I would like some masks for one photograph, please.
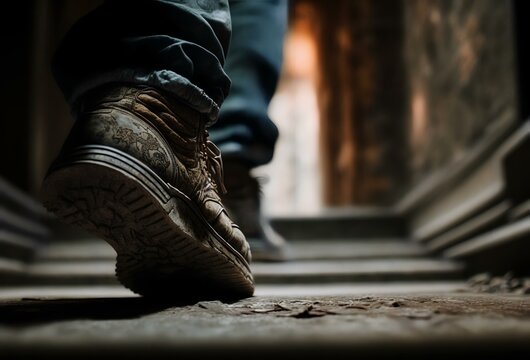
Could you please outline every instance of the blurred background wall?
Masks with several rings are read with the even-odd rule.
[[[0,89],[0,105],[4,112],[0,124],[0,175],[21,189],[36,196],[48,166],[58,152],[72,124],[68,109],[62,95],[52,77],[49,64],[54,51],[65,33],[78,18],[99,4],[101,1],[87,0],[74,1],[62,0],[25,0],[12,3],[2,16],[12,18],[8,21],[2,21],[0,34],[3,44],[7,44],[4,49],[1,64],[4,74]]]
[[[503,136],[516,122],[517,110],[512,2],[491,0],[468,1],[376,0],[338,1],[332,2],[305,0],[297,3],[313,10],[314,37],[318,48],[318,97],[320,108],[324,197],[326,204],[392,204],[419,183],[462,158],[486,136]]]
[[[318,211],[326,206],[379,205],[393,204],[422,182],[443,172],[446,167],[463,159],[483,141],[505,137],[518,123],[517,77],[513,1],[485,0],[291,0],[290,30],[285,43],[285,63],[282,80],[270,112],[280,127],[281,135],[275,162],[267,168],[257,170],[271,180],[264,186],[271,212]],[[5,45],[2,58],[3,78],[0,88],[2,115],[0,126],[0,175],[20,188],[35,194],[48,165],[59,149],[71,123],[67,108],[50,74],[49,61],[62,36],[77,18],[100,3],[92,0],[27,0],[13,3],[8,14],[18,25],[14,29],[4,20],[0,34]]]

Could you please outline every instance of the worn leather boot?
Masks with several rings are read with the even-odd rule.
[[[273,230],[267,218],[262,214],[261,203],[261,191],[259,183],[257,179],[251,175],[249,167],[236,159],[226,159],[225,164],[225,182],[228,192],[221,196],[230,216],[239,224],[249,243],[252,253],[253,261],[266,261],[273,262],[286,261],[289,257],[287,244],[283,238]]]
[[[249,267],[250,257],[249,245],[239,227],[230,220],[218,194],[224,190],[221,159],[218,149],[207,138],[207,118],[168,95],[152,88],[117,86],[94,90],[85,96],[79,109],[77,120],[57,159],[52,165],[43,183],[42,194],[44,206],[68,223],[80,226],[104,238],[117,252],[116,274],[123,285],[142,295],[199,299],[210,298],[222,299],[247,297],[253,295],[254,285]]]

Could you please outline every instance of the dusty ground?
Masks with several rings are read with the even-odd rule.
[[[510,274],[500,277],[481,274],[468,281],[463,280],[460,265],[426,257],[410,244],[395,240],[355,246],[337,242],[331,247],[308,243],[297,245],[299,260],[283,264],[262,264],[255,269],[261,279],[275,280],[258,283],[255,297],[232,303],[212,301],[179,304],[154,302],[135,296],[115,282],[113,252],[107,247],[94,247],[93,243],[56,246],[37,267],[40,281],[0,289],[0,360],[18,357],[76,359],[89,356],[100,358],[172,358],[275,360],[279,358],[324,359],[365,359],[384,358],[453,359],[458,358],[475,359],[504,358],[530,359],[530,298],[527,279],[516,279]],[[323,248],[328,252],[322,261]],[[395,258],[388,256],[396,253],[402,254]],[[95,260],[103,264],[97,268]]]
[[[34,298],[2,301],[0,305],[0,349],[7,354],[73,356],[93,354],[137,356],[157,356],[161,355],[222,358],[269,358],[273,357],[328,358],[350,358],[381,357],[396,358],[398,354],[421,358],[467,357],[480,354],[482,358],[499,357],[530,358],[530,295],[452,293],[448,294],[335,296],[319,297],[270,297],[260,296],[229,304],[216,301],[174,305],[150,302],[138,297],[75,299]]]

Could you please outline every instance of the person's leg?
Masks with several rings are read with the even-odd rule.
[[[221,109],[219,120],[210,130],[212,140],[219,146],[225,159],[235,158],[246,163],[251,167],[268,163],[272,158],[278,134],[277,128],[268,116],[268,107],[277,85],[282,61],[283,41],[287,26],[287,0],[262,0],[258,1],[230,0],[230,8],[233,30],[231,43],[224,69],[232,80],[232,88]]]
[[[228,191],[223,201],[236,222],[240,225],[250,244],[254,260],[286,260],[285,243],[281,237],[273,231],[268,222],[261,214],[259,183],[249,173],[253,167],[268,163],[272,159],[278,134],[277,128],[268,116],[268,107],[277,85],[282,61],[283,38],[287,27],[287,0],[264,0],[258,1],[230,0],[233,29],[233,35],[225,66],[225,70],[232,80],[231,90],[221,109],[219,121],[210,129],[212,139],[221,149],[225,166],[225,181]]]
[[[219,107],[229,91],[230,81],[223,68],[231,32],[231,21],[228,0],[187,0],[161,1],[141,0],[135,1],[109,0],[76,23],[64,38],[53,59],[52,68],[54,75],[68,102],[72,105],[88,90],[113,82],[141,84],[152,86],[171,93],[197,110],[208,115],[213,120],[217,119]]]
[[[220,152],[207,138],[207,128],[217,117],[218,108],[229,90],[229,80],[222,67],[230,33],[230,17],[226,0],[162,1],[147,0],[143,1],[109,1],[77,23],[66,37],[55,58],[54,72],[61,87],[72,106],[76,121],[57,159],[51,167],[43,184],[42,194],[44,205],[62,219],[99,235],[112,245],[117,253],[117,276],[124,285],[143,295],[188,297],[195,299],[251,296],[254,288],[249,266],[250,254],[244,235],[228,216],[218,195],[224,190]]]

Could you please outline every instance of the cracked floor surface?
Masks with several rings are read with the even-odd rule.
[[[421,358],[468,358],[472,355],[505,358],[527,358],[530,353],[530,296],[507,294],[478,294],[467,292],[452,293],[394,294],[289,297],[259,296],[228,304],[216,301],[200,302],[193,304],[165,304],[131,296],[96,298],[60,298],[56,297],[6,298],[0,301],[0,348],[5,354],[31,356],[53,355],[57,358],[86,355],[139,357],[168,356],[174,358],[268,358],[274,357],[305,358],[396,358],[398,354]]]
[[[498,279],[481,275],[466,284],[456,263],[448,269],[437,260],[426,268],[418,266],[418,260],[429,258],[407,243],[395,240],[390,248],[400,256],[388,258],[387,241],[369,245],[357,243],[335,243],[327,249],[326,260],[322,259],[322,245],[297,242],[299,257],[303,248],[305,257],[287,264],[257,264],[256,270],[262,281],[257,287],[256,296],[232,303],[214,301],[176,304],[149,301],[134,295],[116,283],[113,272],[115,255],[107,245],[95,246],[95,242],[56,245],[41,259],[40,277],[33,282],[0,288],[0,358],[26,357],[33,358],[135,358],[260,359],[275,360],[279,358],[322,359],[407,358],[430,359],[481,358],[530,358],[530,295],[526,294],[526,281],[507,276]],[[365,250],[359,258],[352,251]],[[374,271],[382,266],[378,276],[374,278]],[[428,276],[424,278],[418,275],[421,269]],[[325,277],[321,274],[326,266],[329,271]],[[104,265],[96,267],[96,260]]]

